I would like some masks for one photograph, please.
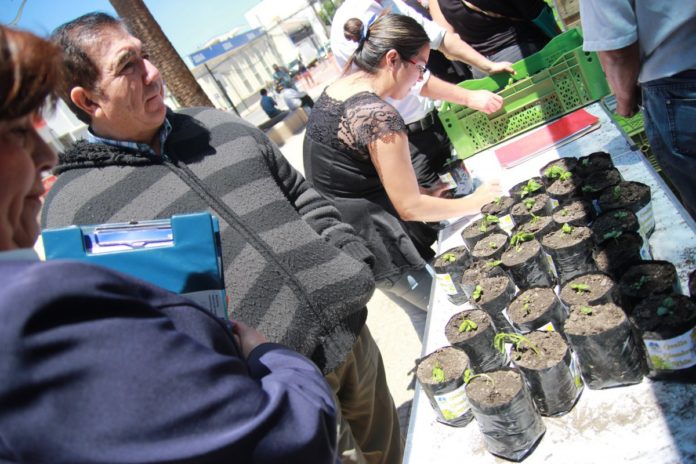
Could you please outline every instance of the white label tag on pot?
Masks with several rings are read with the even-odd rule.
[[[436,274],[436,278],[437,284],[441,290],[445,292],[448,295],[456,295],[458,292],[455,286],[452,278],[450,274]]]
[[[650,245],[648,241],[644,236],[643,238],[643,242],[642,246],[640,250],[640,255],[643,260],[650,260],[654,259],[652,257]]]
[[[556,330],[552,322],[548,322],[548,323],[538,329],[537,330],[537,331],[548,332],[556,332]]]
[[[549,269],[553,275],[557,280],[558,276],[557,270],[552,258],[549,254],[542,250],[542,252],[546,259],[549,265]]]
[[[462,416],[469,411],[470,407],[468,399],[465,393],[466,384],[463,384],[455,390],[445,393],[433,395],[442,415],[445,420],[452,420]]]
[[[499,226],[505,231],[509,234],[510,234],[514,226],[514,223],[510,214],[498,218],[500,219],[499,220]]]
[[[646,347],[648,355],[648,360],[652,367],[659,370],[675,370],[684,369],[696,365],[696,345],[694,328],[681,335],[672,339],[664,340],[649,339],[644,337],[644,343]]]
[[[456,181],[450,172],[446,172],[448,173],[440,174],[438,175],[439,179],[451,189],[451,188],[455,188],[457,187],[457,183]]]
[[[577,389],[581,389],[583,386],[583,382],[581,377],[581,373],[577,361],[576,354],[573,352],[571,355],[571,360],[569,368]]]
[[[649,203],[636,213],[638,220],[640,225],[639,232],[643,237],[647,237],[651,234],[655,227],[655,221],[652,209],[652,202],[650,201]]]
[[[560,204],[559,201],[553,198],[550,198],[551,206],[554,211],[559,205]]]

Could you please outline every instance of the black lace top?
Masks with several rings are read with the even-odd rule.
[[[376,258],[374,273],[377,280],[400,274],[404,268],[419,268],[425,263],[406,232],[410,226],[400,220],[385,190],[369,155],[368,146],[377,140],[386,140],[398,132],[406,132],[406,126],[401,116],[392,106],[371,92],[361,92],[343,101],[331,98],[324,92],[313,107],[307,127],[303,151],[305,175],[318,191],[332,200],[343,216],[343,220],[351,224],[366,242]]]

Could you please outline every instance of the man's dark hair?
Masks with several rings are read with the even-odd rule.
[[[267,91],[265,88],[260,90],[260,94],[263,96],[266,96],[268,92]]]
[[[88,55],[87,50],[90,45],[98,41],[97,35],[106,28],[114,28],[118,27],[128,30],[120,20],[105,13],[93,12],[82,16],[58,27],[51,36],[51,40],[63,50],[63,73],[58,89],[58,94],[81,121],[90,124],[91,120],[90,116],[76,105],[70,98],[70,93],[73,88],[79,86],[91,91],[96,91],[96,84],[100,76],[100,72],[96,65]]]

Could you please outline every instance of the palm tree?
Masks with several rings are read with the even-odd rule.
[[[128,26],[134,35],[143,41],[151,57],[152,62],[158,67],[170,91],[179,104],[184,107],[197,106],[215,106],[200,86],[182,59],[176,51],[145,4],[143,0],[110,0],[111,5]]]

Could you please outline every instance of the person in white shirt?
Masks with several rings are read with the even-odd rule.
[[[311,109],[313,105],[313,100],[309,97],[307,93],[298,91],[298,90],[291,88],[286,88],[281,84],[277,84],[276,89],[277,93],[283,98],[283,101],[290,111],[300,108],[303,108],[308,116],[311,112]]]

